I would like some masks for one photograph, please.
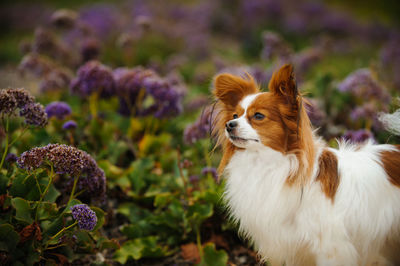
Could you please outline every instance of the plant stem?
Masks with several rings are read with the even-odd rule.
[[[5,149],[2,156],[0,164],[0,169],[2,169],[3,164],[8,151],[9,146],[8,141],[9,141],[8,136],[9,120],[7,116],[6,120],[5,135]]]
[[[196,226],[196,240],[199,253],[200,258],[204,257],[203,256],[203,251],[201,243],[200,227],[201,226]]]
[[[25,126],[19,136],[17,136],[14,140],[13,139],[9,145],[10,146],[12,145],[25,134],[28,129],[28,128],[29,127]]]
[[[72,189],[71,194],[66,206],[68,206],[70,202],[71,202],[74,197],[74,192],[75,194],[76,187],[79,177],[80,176],[78,176],[74,178],[73,188]]]
[[[37,205],[36,213],[35,217],[35,221],[37,221],[38,217],[38,213],[40,205],[43,200],[49,189],[51,184],[52,184],[54,172],[53,166],[54,165],[50,164],[51,170],[49,178],[49,180],[48,184],[43,192],[40,197],[39,201]]]
[[[71,228],[77,224],[79,222],[75,221],[74,223],[66,227],[64,227],[57,233],[48,240],[46,244],[45,248],[46,250],[48,246],[50,241],[58,236],[65,231]]]

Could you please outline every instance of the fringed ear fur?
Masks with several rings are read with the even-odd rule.
[[[283,96],[291,102],[289,103],[295,103],[298,99],[299,93],[297,87],[296,81],[294,76],[293,67],[291,64],[286,64],[277,71],[275,71],[269,83],[269,91],[277,95]]]
[[[238,77],[230,74],[225,73],[217,76],[214,81],[214,95],[226,105],[232,106],[236,106],[244,96],[251,94],[257,93],[259,90],[257,85],[254,80],[252,76],[247,73],[245,78]]]

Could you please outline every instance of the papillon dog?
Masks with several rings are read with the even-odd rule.
[[[215,132],[218,138],[217,143],[222,146],[223,154],[218,171],[226,178],[225,197],[231,217],[238,222],[241,233],[251,240],[263,260],[267,261],[273,265],[319,265],[323,266],[336,265],[400,265],[400,146],[392,145],[374,145],[371,141],[361,145],[347,142],[339,142],[339,149],[331,148],[316,136],[305,109],[305,100],[297,88],[292,65],[285,65],[274,73],[269,83],[269,92],[262,92],[251,76],[240,77],[229,74],[220,74],[214,78],[214,94],[217,100],[215,127]]]

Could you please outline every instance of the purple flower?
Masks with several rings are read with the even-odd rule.
[[[75,26],[76,21],[77,17],[77,13],[75,11],[68,9],[62,9],[55,11],[52,15],[50,19],[51,19],[51,23],[57,27],[62,28],[71,28]]]
[[[368,130],[362,129],[356,131],[352,130],[347,131],[341,138],[347,141],[359,143],[362,143],[370,139],[371,140],[374,142],[376,142],[374,137],[372,133]]]
[[[55,68],[53,63],[48,59],[44,57],[34,53],[32,53],[24,56],[21,61],[18,67],[18,70],[23,74],[26,72],[30,73],[39,78],[43,77],[48,74]]]
[[[119,112],[124,115],[138,115],[142,116],[149,115],[153,115],[157,118],[169,117],[178,114],[182,111],[181,102],[182,97],[185,90],[176,79],[161,78],[153,71],[139,67],[131,69],[121,68],[114,70],[114,77],[116,81],[116,90],[119,98],[120,104]],[[150,97],[151,101],[145,101]]]
[[[63,144],[49,144],[42,147],[37,147],[23,153],[22,153],[17,162],[19,167],[30,171],[42,167],[47,163],[51,163],[56,173],[60,173],[67,174],[73,177],[79,177],[78,184],[78,189],[84,189],[90,195],[96,199],[101,199],[105,196],[106,188],[106,182],[105,175],[102,169],[98,167],[96,161],[87,153],[74,147]],[[72,189],[72,184],[69,185]]]
[[[18,159],[17,155],[13,153],[8,153],[5,159],[5,161],[9,163],[13,163],[17,161]]]
[[[19,115],[25,118],[25,123],[29,125],[40,126],[38,127],[43,127],[47,124],[48,120],[47,115],[44,109],[43,105],[42,105],[38,103],[29,103],[24,106],[20,111]]]
[[[45,110],[47,114],[48,118],[55,117],[58,119],[62,120],[63,119],[70,114],[71,114],[71,109],[69,105],[67,103],[63,102],[52,102],[46,106]]]
[[[91,211],[90,207],[85,204],[79,204],[75,205],[70,208],[72,213],[73,218],[78,222],[78,225],[80,229],[86,230],[90,231],[94,229],[97,223],[97,218],[96,214],[92,209]]]
[[[89,39],[85,39],[81,45],[81,57],[83,62],[85,62],[96,59],[99,56],[100,52],[100,44],[98,40],[94,38],[87,38]]]
[[[80,67],[77,72],[77,77],[71,82],[70,86],[72,92],[81,95],[82,97],[86,97],[96,92],[100,94],[100,96],[106,98],[114,95],[115,91],[115,84],[111,69],[97,61],[90,61]]]
[[[81,9],[78,19],[79,23],[83,24],[89,28],[99,37],[103,39],[107,38],[112,32],[119,28],[120,23],[119,18],[121,15],[115,7],[111,5],[103,4],[99,4],[97,5],[92,5],[85,8]]]
[[[385,79],[391,83],[397,90],[400,90],[400,75],[397,73],[400,73],[400,53],[399,49],[400,45],[400,36],[396,36],[396,37],[391,39],[381,48],[380,55],[380,59],[383,70],[382,73]]]
[[[268,61],[274,58],[282,59],[282,60],[286,61],[291,55],[292,51],[288,44],[285,42],[279,34],[271,31],[267,31],[263,33],[263,49],[261,53],[261,58]]]
[[[71,73],[63,69],[53,69],[52,71],[44,76],[39,85],[39,88],[41,92],[53,91],[59,89],[63,89],[68,87],[71,80]]]
[[[17,102],[14,96],[14,95],[7,90],[3,89],[4,90],[0,90],[0,113],[11,114],[14,112],[17,107]]]
[[[343,81],[338,85],[338,89],[343,92],[349,92],[355,96],[365,99],[372,99],[379,100],[385,103],[389,103],[391,98],[390,95],[383,86],[381,86],[373,76],[369,69],[359,69],[352,73]]]
[[[307,113],[311,122],[314,126],[322,126],[326,117],[326,116],[325,112],[323,112],[319,105],[319,103],[317,100],[308,98],[309,99],[306,99],[305,105]]]
[[[62,127],[64,130],[68,130],[73,129],[77,127],[77,123],[73,120],[68,120],[70,121],[65,122]]]
[[[202,175],[206,175],[211,174],[214,179],[217,180],[218,178],[218,176],[216,168],[212,167],[204,167],[201,172]]]
[[[351,111],[350,116],[353,121],[356,121],[360,119],[371,119],[375,117],[376,115],[376,106],[372,103],[371,102],[357,107]]]
[[[207,106],[202,112],[200,116],[197,121],[192,124],[187,126],[184,131],[184,136],[183,136],[185,144],[192,144],[203,138],[207,137],[211,130],[212,123],[211,119],[212,113],[212,106]]]

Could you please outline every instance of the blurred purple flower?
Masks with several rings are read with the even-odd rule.
[[[65,122],[62,127],[64,130],[68,130],[73,129],[77,127],[77,123],[73,120],[68,120],[70,121]]]
[[[77,16],[78,16],[76,12],[72,10],[68,9],[59,9],[52,14],[50,19],[52,24],[60,28],[66,28],[68,29],[74,27],[76,22]]]
[[[324,113],[321,108],[319,102],[315,99],[307,98],[305,104],[306,110],[311,122],[314,126],[321,126],[324,124],[326,117],[325,111]]]
[[[385,44],[383,46],[380,51],[380,59],[382,67],[382,73],[385,79],[391,83],[399,92],[400,90],[400,48],[399,50],[400,44],[400,36],[395,36],[397,37],[392,38]]]
[[[351,111],[350,116],[353,121],[356,121],[360,119],[373,119],[376,115],[377,113],[376,106],[371,102],[367,103],[364,104],[364,105],[356,107]]]
[[[78,22],[84,24],[88,27],[99,37],[103,39],[108,38],[110,34],[114,31],[119,28],[120,24],[121,14],[113,5],[107,4],[98,4],[94,5],[91,5],[80,10],[80,13],[78,18]]]
[[[80,67],[77,72],[77,77],[71,81],[70,87],[72,92],[81,95],[82,97],[86,97],[96,92],[102,97],[105,98],[109,97],[115,94],[115,82],[112,74],[112,70],[108,67],[104,65],[97,61],[89,61]]]
[[[385,103],[390,103],[391,98],[390,95],[384,87],[380,85],[376,79],[372,75],[371,71],[368,69],[359,69],[352,73],[343,81],[338,85],[338,89],[343,92],[349,92],[355,96],[365,99],[372,99],[379,100]]]
[[[368,140],[372,140],[374,143],[376,142],[374,137],[372,133],[370,131],[363,129],[359,129],[361,130],[355,130],[357,131],[351,130],[347,131],[341,138],[347,141],[359,143],[362,143]]]
[[[179,83],[177,80],[164,78],[159,77],[154,71],[139,67],[132,69],[125,69],[123,68],[114,70],[114,77],[116,81],[116,90],[120,100],[120,107],[119,112],[124,115],[153,115],[157,118],[167,117],[178,114],[182,111],[181,102],[182,97],[185,90]],[[145,105],[147,96],[153,99],[149,105]]]
[[[97,59],[100,53],[100,44],[98,40],[94,38],[88,38],[84,40],[81,45],[81,54],[82,62],[86,62],[92,60]]]
[[[39,88],[41,92],[45,92],[52,91],[60,89],[64,89],[68,87],[71,80],[71,76],[73,76],[67,70],[61,69],[53,69],[52,71],[45,76],[44,76],[39,85]]]
[[[63,119],[70,114],[71,114],[71,109],[69,105],[67,103],[63,102],[52,102],[46,106],[45,110],[47,114],[48,118],[55,117],[58,119],[62,120]]]
[[[207,106],[209,107],[204,108],[199,117],[197,121],[192,124],[189,125],[185,128],[183,138],[185,143],[188,144],[192,144],[196,142],[201,139],[206,138],[211,132],[212,121],[211,120],[212,110],[212,106]]]
[[[9,163],[13,163],[17,161],[18,160],[18,156],[16,154],[12,153],[8,153],[5,159],[5,161]]]
[[[85,204],[79,204],[75,205],[70,208],[72,213],[73,218],[78,222],[78,225],[80,229],[86,230],[90,231],[94,229],[97,223],[97,218],[96,214],[92,209],[91,211],[90,207]]]
[[[292,52],[292,51],[290,47],[282,38],[278,33],[270,31],[265,31],[262,36],[263,40],[263,48],[261,54],[261,58],[268,61],[274,58],[277,58],[286,61],[291,56]]]
[[[204,167],[201,172],[202,175],[212,174],[211,175],[216,181],[218,178],[218,176],[216,168],[212,167]]]
[[[193,175],[189,176],[189,182],[192,183],[197,183],[199,180],[199,176],[197,175]]]

